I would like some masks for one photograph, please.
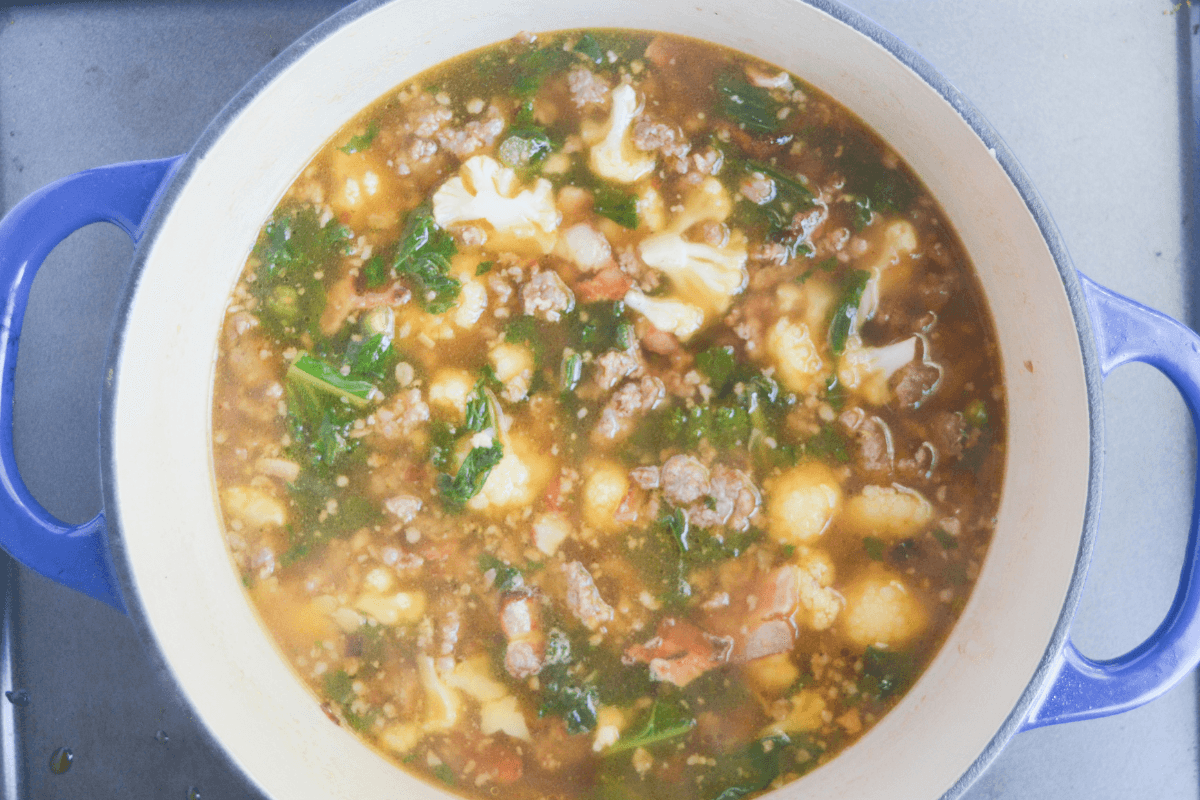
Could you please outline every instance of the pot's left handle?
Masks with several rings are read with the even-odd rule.
[[[107,221],[123,229],[136,244],[144,232],[143,226],[163,188],[167,185],[182,157],[118,164],[77,173],[49,185],[22,200],[0,222],[0,288],[3,292],[3,307],[0,319],[0,546],[28,568],[125,612],[119,586],[112,573],[103,512],[82,525],[69,525],[55,518],[33,498],[19,475],[13,449],[13,391],[19,339],[29,292],[36,272],[50,251],[75,230],[96,222]]]
[[[1186,553],[1177,592],[1162,624],[1141,644],[1118,658],[1100,661],[1087,658],[1068,640],[1053,660],[1048,681],[1023,721],[1022,730],[1058,723],[1089,719],[1118,713],[1138,707],[1167,691],[1200,663],[1200,483],[1198,479]],[[1166,375],[1178,389],[1189,408],[1194,428],[1200,433],[1200,335],[1167,316],[1107,289],[1079,274],[1092,325],[1102,374],[1106,376],[1119,365],[1134,361],[1148,364]]]

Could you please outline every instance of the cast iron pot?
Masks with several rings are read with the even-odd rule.
[[[366,0],[341,12],[288,49],[233,100],[185,157],[111,166],[70,176],[28,197],[0,222],[0,284],[5,289],[0,334],[0,545],[30,568],[129,613],[151,653],[235,765],[270,797],[372,799],[445,795],[396,768],[327,719],[266,636],[248,601],[224,545],[210,452],[213,363],[225,304],[263,221],[312,154],[354,113],[404,79],[453,55],[532,29],[623,27],[678,32],[747,51],[796,73],[847,106],[893,146],[939,199],[976,265],[998,329],[1010,422],[1005,484],[994,541],[966,609],[938,656],[898,707],[845,753],[779,792],[779,797],[879,799],[957,797],[1018,730],[1126,711],[1163,693],[1200,661],[1195,580],[1196,514],[1178,592],[1164,622],[1147,641],[1120,658],[1098,663],[1082,656],[1068,640],[1098,520],[1102,445],[1101,378],[1121,363],[1140,360],[1159,369],[1179,387],[1195,419],[1200,402],[1200,338],[1178,322],[1103,289],[1074,271],[1045,210],[1000,139],[955,90],[907,47],[862,17],[824,0],[589,2]],[[117,224],[137,242],[134,267],[114,328],[102,401],[103,512],[87,524],[72,527],[53,518],[27,493],[11,451],[13,376],[24,309],[34,274],[48,252],[72,231],[101,219]]]

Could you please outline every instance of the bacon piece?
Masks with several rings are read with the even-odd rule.
[[[639,662],[648,663],[651,679],[666,681],[682,687],[709,670],[727,663],[733,647],[733,638],[726,636],[713,636],[688,621],[668,617],[660,621],[655,636],[643,645],[633,645],[626,649],[622,663],[631,664]]]
[[[615,266],[605,268],[592,277],[579,282],[575,287],[576,298],[582,303],[587,303],[605,300],[613,301],[622,299],[633,285],[633,279]]]

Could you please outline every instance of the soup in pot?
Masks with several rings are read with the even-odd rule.
[[[406,770],[467,797],[732,800],[795,780],[853,743],[895,705],[930,661],[967,600],[991,539],[1002,479],[1006,414],[996,338],[972,266],[935,200],[888,146],[827,96],[768,63],[707,43],[661,34],[596,29],[523,36],[450,61],[405,83],[354,118],[301,173],[264,226],[230,301],[215,371],[213,455],[230,552],[262,621],[326,715]]]

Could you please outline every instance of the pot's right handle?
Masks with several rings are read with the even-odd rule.
[[[1164,620],[1146,641],[1118,658],[1096,662],[1082,655],[1069,640],[1056,658],[1046,685],[1022,724],[1022,730],[1060,723],[1106,716],[1135,708],[1161,695],[1200,663],[1200,586],[1197,581],[1200,512],[1195,498],[1200,496],[1200,479],[1198,475],[1187,549],[1177,593]],[[1169,378],[1182,395],[1190,411],[1194,428],[1200,432],[1200,336],[1179,322],[1105,288],[1079,274],[1093,329],[1102,375],[1106,376],[1116,367],[1134,360],[1153,366]]]
[[[29,292],[36,272],[50,251],[71,233],[94,222],[108,221],[123,229],[136,244],[143,234],[143,226],[163,187],[167,185],[182,157],[119,164],[77,173],[49,185],[22,200],[0,222],[0,290],[3,294],[0,322],[0,546],[26,567],[125,612],[118,584],[112,573],[103,512],[82,525],[69,525],[53,517],[30,495],[19,474],[13,450],[13,391],[19,339]]]

